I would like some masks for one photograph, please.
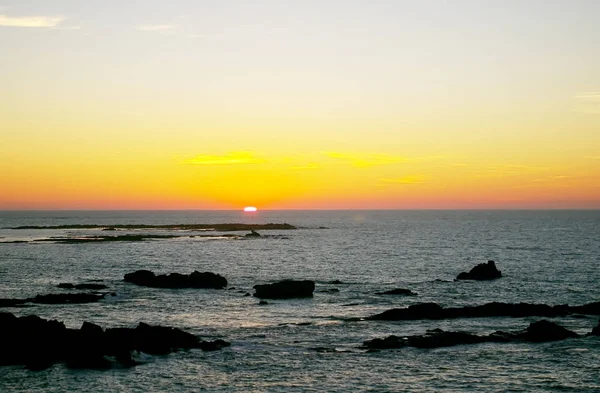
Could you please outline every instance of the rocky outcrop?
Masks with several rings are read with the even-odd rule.
[[[285,280],[278,282],[269,284],[257,285],[254,286],[255,292],[254,296],[259,298],[278,299],[297,298],[312,297],[315,287],[314,281],[306,280],[297,281],[295,280]]]
[[[393,335],[383,338],[377,338],[363,342],[363,348],[372,349],[392,349],[406,347],[414,347],[427,349],[488,342],[544,342],[564,340],[570,338],[577,338],[579,335],[561,326],[546,320],[542,320],[530,324],[527,329],[516,333],[498,331],[491,334],[482,336],[466,332],[456,331],[446,331],[439,329],[429,330],[423,335],[418,335],[406,337],[400,337]]]
[[[378,295],[400,295],[413,296],[417,295],[417,294],[408,289],[401,288],[398,288],[390,290],[376,293]]]
[[[221,289],[227,287],[227,281],[224,277],[214,273],[208,272],[202,272],[195,271],[188,275],[177,273],[173,273],[166,275],[156,275],[152,271],[146,270],[138,270],[136,272],[125,274],[124,281],[133,283],[140,286],[160,288],[206,288]]]
[[[80,329],[67,329],[63,323],[55,320],[46,320],[36,316],[17,317],[9,313],[0,313],[0,325],[2,329],[0,336],[0,365],[24,365],[33,370],[44,369],[57,362],[63,362],[70,368],[109,368],[114,364],[107,357],[112,357],[123,366],[132,366],[136,364],[131,355],[132,351],[139,351],[156,355],[164,355],[179,349],[187,349],[198,348],[204,350],[216,350],[231,345],[224,340],[204,341],[194,335],[172,327],[152,326],[141,322],[136,328],[116,328],[104,330],[99,326],[85,321]]]
[[[367,318],[373,320],[404,320],[437,319],[469,318],[484,317],[556,317],[574,314],[596,315],[600,315],[600,302],[595,302],[580,306],[558,305],[553,306],[542,304],[518,303],[507,303],[493,302],[477,306],[453,307],[444,308],[436,303],[423,303],[410,306],[406,308],[399,308],[391,309]]]
[[[459,280],[491,280],[496,279],[502,277],[501,271],[497,269],[494,261],[490,260],[486,263],[479,264],[474,267],[468,272],[463,272],[458,275],[456,279]]]

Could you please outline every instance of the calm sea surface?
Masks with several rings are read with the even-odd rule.
[[[32,307],[0,309],[20,315],[33,314],[62,321],[69,327],[79,328],[84,320],[106,327],[135,326],[139,322],[177,327],[207,339],[222,338],[233,344],[219,352],[181,351],[165,356],[138,355],[144,363],[132,369],[70,370],[60,363],[38,373],[19,367],[0,367],[0,392],[231,392],[361,392],[600,392],[600,338],[590,337],[543,344],[479,344],[429,350],[409,348],[369,353],[358,348],[364,340],[391,335],[423,334],[428,329],[463,330],[484,335],[497,330],[520,330],[539,318],[494,318],[395,322],[351,321],[347,318],[365,317],[395,307],[432,301],[444,306],[473,305],[494,301],[576,305],[600,300],[600,211],[260,211],[255,213],[202,211],[0,212],[0,298],[19,298],[64,291],[55,287],[60,282],[78,283],[100,279],[118,295],[98,303],[81,305],[37,305]],[[228,238],[217,232],[153,230],[115,231],[125,233],[176,234],[177,238],[127,242],[64,244],[32,241],[56,236],[71,237],[108,234],[100,230],[46,229],[15,230],[6,228],[24,225],[232,223],[290,223],[300,229],[261,231],[261,238]],[[123,282],[123,274],[145,268],[159,273],[209,271],[225,276],[233,290],[216,290],[143,288]],[[258,299],[243,295],[255,285],[288,278],[315,280],[316,288],[313,299],[269,300],[269,305],[258,305]],[[495,260],[504,277],[490,282],[454,282],[456,275],[490,259]],[[599,323],[596,317],[566,317],[554,321],[583,335]],[[377,292],[400,287],[413,290],[418,296],[381,296]],[[328,347],[332,352],[317,352],[316,347]]]

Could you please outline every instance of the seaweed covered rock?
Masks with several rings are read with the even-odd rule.
[[[496,279],[502,277],[501,271],[497,269],[494,261],[490,260],[486,263],[479,264],[474,267],[468,272],[463,272],[458,275],[456,279],[459,280],[491,280]]]
[[[173,289],[180,288],[204,288],[221,289],[227,287],[227,281],[225,277],[211,272],[202,272],[195,271],[188,275],[177,273],[173,273],[166,275],[157,275],[153,272],[148,270],[139,270],[134,272],[125,274],[124,281],[133,283],[140,286],[160,288],[169,288]]]
[[[256,291],[254,296],[259,298],[278,299],[297,298],[312,297],[315,287],[315,282],[310,280],[284,280],[279,282],[268,284],[256,285],[253,287]]]

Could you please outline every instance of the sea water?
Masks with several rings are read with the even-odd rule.
[[[600,392],[600,338],[588,337],[549,343],[490,343],[434,349],[407,348],[369,352],[359,348],[363,341],[393,334],[401,336],[425,333],[427,329],[461,330],[484,335],[497,330],[516,331],[541,318],[478,318],[432,321],[371,321],[362,319],[391,308],[432,301],[444,306],[477,305],[492,301],[577,305],[600,300],[600,211],[261,211],[250,213],[227,211],[44,211],[26,212],[8,211],[0,213],[0,298],[24,298],[46,293],[66,293],[55,285],[101,280],[115,295],[93,304],[40,305],[1,309],[20,316],[32,314],[63,321],[67,327],[79,328],[84,320],[106,327],[134,327],[139,322],[177,327],[206,339],[223,338],[232,346],[216,352],[180,351],[164,356],[137,355],[142,364],[135,367],[104,370],[72,370],[59,363],[44,371],[30,371],[21,366],[0,367],[0,392],[201,392],[343,392],[354,391],[385,392]],[[260,231],[262,237],[226,236],[221,232],[144,229],[107,232],[97,229],[8,229],[20,226],[82,225],[235,223],[290,223],[299,229]],[[124,274],[143,268],[159,273],[210,271],[227,277],[228,290],[142,288],[123,281]],[[267,306],[251,295],[254,285],[290,278],[316,281],[313,299],[268,300]],[[108,236],[116,233],[169,234],[177,237],[130,242],[65,243],[46,241],[54,237]],[[504,277],[488,282],[453,281],[457,274],[487,260],[494,260]],[[569,316],[552,320],[582,335],[598,324],[598,317]],[[384,296],[376,293],[395,288],[408,288],[418,296]]]

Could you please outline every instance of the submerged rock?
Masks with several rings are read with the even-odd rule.
[[[250,230],[252,231],[244,236],[247,237],[261,237],[261,235],[257,232],[254,230]]]
[[[140,286],[160,288],[204,288],[221,289],[227,287],[227,280],[223,276],[210,272],[202,272],[195,271],[188,275],[177,273],[173,273],[166,275],[157,275],[153,272],[148,270],[139,270],[135,272],[125,274],[124,281],[133,283]]]
[[[377,292],[376,294],[381,295],[407,295],[412,296],[417,295],[417,294],[408,289],[400,288],[390,290],[381,292]]]
[[[312,297],[315,287],[314,281],[306,280],[297,281],[295,280],[286,280],[270,284],[256,285],[253,287],[256,291],[254,296],[260,298],[279,299]]]
[[[80,329],[69,329],[61,322],[54,320],[46,320],[36,316],[17,317],[9,313],[0,313],[0,325],[2,329],[0,336],[0,365],[24,365],[33,370],[40,370],[48,367],[57,362],[65,362],[68,367],[104,369],[109,368],[114,364],[106,356],[113,356],[117,363],[129,367],[137,364],[131,357],[132,350],[157,355],[164,355],[179,349],[187,349],[198,348],[204,350],[216,350],[231,345],[224,340],[204,341],[194,335],[172,327],[152,326],[141,322],[136,328],[116,328],[104,330],[99,326],[85,321]]]
[[[457,280],[491,280],[503,277],[502,276],[501,271],[498,270],[496,266],[494,261],[490,260],[486,263],[479,264],[474,267],[468,272],[462,272],[457,276]]]

